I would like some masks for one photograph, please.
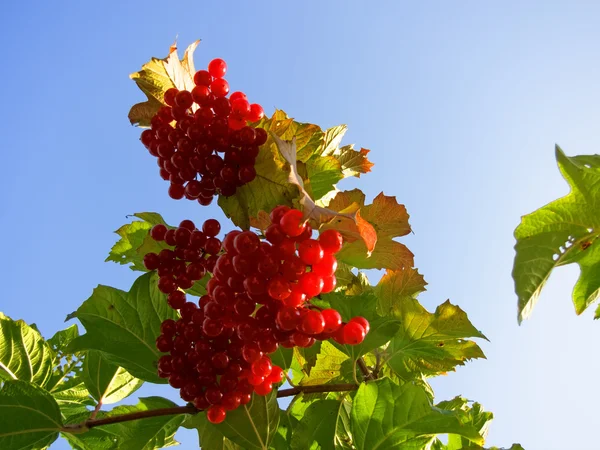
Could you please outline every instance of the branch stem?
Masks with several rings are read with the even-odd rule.
[[[83,433],[94,427],[137,420],[152,417],[185,414],[195,414],[200,411],[193,406],[182,406],[156,409],[97,419],[91,418],[82,423],[67,425],[60,430],[65,433],[78,434]],[[359,385],[351,383],[349,384],[338,384],[305,386],[296,386],[292,388],[279,390],[277,393],[278,398],[294,396],[300,393],[344,392],[357,390]]]

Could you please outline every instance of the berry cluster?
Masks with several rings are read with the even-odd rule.
[[[207,294],[201,297],[198,303],[186,302],[184,293],[175,289],[169,293],[169,305],[178,306],[181,318],[175,321],[169,319],[163,322],[160,335],[156,341],[159,351],[169,353],[160,358],[158,364],[159,377],[168,378],[170,385],[180,390],[181,397],[202,410],[207,409],[208,420],[217,424],[225,419],[226,412],[250,401],[252,393],[267,395],[276,383],[283,381],[284,374],[281,368],[273,365],[269,355],[280,347],[310,347],[315,341],[332,338],[341,344],[359,344],[370,328],[367,319],[357,317],[344,324],[339,313],[333,309],[322,309],[310,304],[310,298],[335,290],[337,262],[334,255],[342,247],[342,236],[335,230],[322,232],[318,239],[312,239],[312,229],[304,220],[300,211],[282,205],[271,212],[272,223],[266,231],[264,241],[251,231],[233,231],[227,234],[222,244],[223,253],[217,258],[214,267],[206,267],[214,275],[207,283]],[[173,305],[171,297],[177,295],[185,299]],[[160,288],[165,293],[174,285],[169,284]]]
[[[170,182],[169,192],[170,198],[196,200],[202,205],[210,204],[214,196],[220,194],[227,197],[235,194],[237,188],[253,180],[256,176],[254,165],[261,146],[267,141],[267,131],[249,126],[247,122],[256,122],[264,116],[263,108],[258,104],[250,104],[243,92],[233,92],[228,99],[229,86],[224,77],[227,67],[225,60],[215,59],[210,62],[207,70],[199,70],[194,77],[195,87],[190,91],[173,88],[167,90],[164,95],[164,104],[151,120],[151,129],[144,130],[141,135],[141,141],[153,156],[157,157],[161,177]]]
[[[168,304],[175,309],[181,309],[186,302],[186,296],[182,290],[191,288],[196,280],[200,280],[207,272],[212,272],[221,249],[221,242],[216,236],[220,231],[221,227],[218,221],[214,219],[209,219],[203,223],[202,230],[196,229],[195,224],[189,220],[182,221],[177,229],[169,229],[163,224],[155,225],[150,231],[151,237],[158,242],[164,241],[168,246],[173,246],[173,249],[162,249],[159,254],[149,253],[144,256],[144,265],[149,270],[156,270],[159,276],[158,287],[160,291],[168,295]]]

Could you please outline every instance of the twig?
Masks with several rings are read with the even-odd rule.
[[[357,361],[358,366],[363,374],[365,380],[373,380],[375,379],[373,375],[369,370],[365,363],[363,358],[359,357]]]
[[[102,398],[98,401],[98,402],[91,414],[89,420],[94,420],[103,405]]]
[[[150,410],[103,418],[99,419],[91,418],[82,423],[67,425],[61,429],[62,432],[74,434],[78,434],[83,433],[94,427],[137,420],[152,417],[185,414],[195,414],[201,411],[190,405],[188,406],[182,406]],[[298,386],[288,389],[279,390],[277,393],[278,398],[294,396],[300,393],[344,392],[357,390],[359,386],[355,384],[332,384],[328,385]]]

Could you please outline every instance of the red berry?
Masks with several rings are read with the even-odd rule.
[[[220,223],[215,219],[209,219],[204,222],[202,229],[205,235],[209,237],[213,237],[217,235],[220,231],[221,227],[220,228]]]
[[[290,284],[284,277],[280,276],[276,276],[271,278],[267,284],[267,291],[270,297],[276,300],[283,300],[287,298],[291,293],[291,288]]]
[[[166,294],[169,294],[173,292],[177,289],[177,286],[175,282],[172,278],[173,277],[160,277],[158,283],[158,289],[162,292]]]
[[[231,100],[230,98],[231,105],[231,109],[232,115],[236,116],[237,118],[241,118],[245,119],[250,112],[250,105],[247,100],[240,98],[241,99]]]
[[[230,129],[235,130],[239,130],[246,126],[246,120],[242,118],[232,117],[230,116],[228,119],[228,125]]]
[[[175,291],[170,293],[168,297],[167,302],[170,307],[174,309],[179,309],[183,307],[186,303],[186,296],[184,292],[179,290],[175,290]]]
[[[230,102],[232,102],[239,99],[243,99],[247,101],[247,97],[243,92],[237,91],[233,93],[232,93],[229,98]]]
[[[199,85],[194,87],[191,92],[194,103],[195,101],[199,105],[204,105],[206,106],[211,103],[211,98],[212,94],[210,88],[206,85]]]
[[[365,330],[359,323],[355,322],[350,322],[343,326],[343,338],[345,343],[351,345],[356,345],[361,343],[364,339],[366,334]]]
[[[211,423],[216,424],[220,423],[224,421],[226,417],[226,411],[223,407],[214,405],[208,409],[207,414],[207,418]]]
[[[301,289],[306,295],[309,298],[315,297],[321,293],[324,283],[322,277],[318,275],[313,272],[309,272],[301,275],[299,279],[298,284]]]
[[[269,215],[272,223],[275,224],[279,224],[284,214],[288,212],[291,208],[289,206],[285,205],[279,205],[272,210]]]
[[[268,138],[268,134],[264,129],[258,128],[255,130],[256,134],[254,145],[256,146],[260,146],[266,143],[266,142]]]
[[[175,102],[176,106],[183,109],[187,109],[191,107],[194,101],[192,97],[192,94],[188,91],[184,90],[178,92],[175,97]]]
[[[160,335],[156,340],[156,345],[157,349],[161,352],[168,352],[172,350],[173,343],[172,339],[163,335]]]
[[[322,278],[323,280],[323,286],[321,292],[323,294],[332,292],[335,289],[337,281],[335,276],[333,275],[331,276],[327,276]]]
[[[312,335],[320,334],[324,329],[325,325],[325,321],[322,315],[319,311],[311,310],[305,314],[303,319],[301,327],[303,332],[307,334]]]
[[[151,229],[150,234],[152,238],[156,241],[160,241],[164,240],[165,235],[168,230],[166,226],[163,224],[157,224]]]
[[[261,358],[253,362],[251,366],[251,369],[254,374],[258,376],[267,377],[271,374],[272,368],[272,364],[270,358],[266,356],[262,356]]]
[[[326,277],[333,275],[337,269],[337,261],[335,257],[332,253],[324,253],[323,257],[319,263],[312,265],[312,272],[316,273],[321,276]]]
[[[223,78],[227,70],[227,64],[223,59],[217,58],[211,61],[208,65],[208,71],[213,77],[218,78]]]
[[[259,395],[264,396],[268,395],[272,390],[272,383],[268,381],[265,381],[259,385],[255,387],[254,391]]]
[[[342,248],[343,242],[343,238],[341,234],[335,230],[331,229],[320,233],[319,241],[324,252],[329,253],[337,253]]]
[[[149,253],[145,255],[143,259],[144,265],[147,269],[151,271],[159,268],[160,261],[158,255],[154,253]]]
[[[282,217],[280,221],[281,230],[291,237],[299,236],[305,229],[306,223],[303,217],[303,213],[298,210],[292,209],[285,213]]]
[[[325,323],[323,331],[327,333],[332,333],[338,330],[342,325],[342,318],[338,311],[331,309],[326,309],[321,312]]]
[[[178,200],[183,198],[185,194],[185,190],[184,186],[176,184],[171,184],[168,191],[169,196],[173,199]]]
[[[264,111],[261,105],[257,104],[251,104],[250,107],[250,111],[247,118],[250,122],[256,122],[260,120],[264,117]]]
[[[298,256],[305,264],[310,265],[318,264],[322,260],[324,253],[318,241],[312,239],[308,239],[302,242],[301,242],[298,248]]]
[[[234,247],[236,251],[239,255],[251,255],[259,248],[260,240],[256,234],[250,231],[244,231],[235,237],[234,242]]]
[[[281,368],[277,366],[273,366],[270,374],[266,380],[274,384],[279,383],[284,380],[284,372]]]
[[[219,78],[211,82],[210,89],[214,96],[218,98],[220,97],[224,97],[228,94],[229,90],[229,85],[228,83],[225,79]]]
[[[204,70],[200,70],[195,73],[194,78],[194,82],[196,85],[209,86],[212,81],[212,76],[208,71]]]
[[[286,307],[282,307],[277,314],[276,318],[276,322],[279,329],[286,331],[295,329],[299,323],[301,319],[301,315],[300,311],[296,308]]]
[[[360,324],[364,329],[367,334],[370,330],[370,325],[368,321],[368,320],[363,317],[359,316],[351,318],[349,322],[349,323],[353,323],[354,322]]]
[[[175,97],[179,91],[175,88],[170,88],[165,91],[164,96],[164,100],[167,105],[171,106],[175,106]]]

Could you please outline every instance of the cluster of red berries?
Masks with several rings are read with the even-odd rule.
[[[207,283],[207,294],[201,297],[198,304],[185,301],[185,294],[179,290],[169,291],[173,284],[164,282],[161,290],[169,294],[169,304],[179,309],[181,318],[176,321],[169,319],[163,322],[156,344],[159,351],[168,353],[160,358],[158,364],[159,377],[167,378],[171,386],[178,388],[183,399],[192,402],[200,410],[207,410],[207,419],[213,423],[223,422],[227,412],[249,402],[252,394],[267,395],[275,384],[283,381],[284,374],[281,368],[273,365],[269,355],[280,347],[310,347],[315,341],[332,338],[341,344],[359,344],[370,328],[367,319],[357,317],[344,324],[339,313],[333,309],[321,309],[310,304],[309,299],[335,289],[337,262],[334,255],[342,247],[342,236],[335,230],[322,232],[318,239],[312,239],[312,229],[304,220],[300,211],[282,205],[271,212],[272,223],[266,231],[264,241],[251,231],[231,231],[222,242],[222,252],[212,267],[205,267],[214,275]],[[184,298],[173,304],[172,296]],[[204,236],[214,233],[209,232],[203,227]]]
[[[196,200],[202,205],[210,204],[214,196],[220,194],[227,197],[235,194],[237,188],[253,180],[256,176],[254,165],[261,146],[267,141],[267,131],[249,126],[247,122],[256,122],[264,116],[263,108],[258,104],[250,104],[244,92],[233,92],[228,99],[229,86],[224,77],[227,67],[223,59],[213,59],[208,66],[208,70],[199,70],[194,76],[195,87],[190,91],[173,88],[167,90],[164,95],[164,104],[151,120],[151,129],[144,130],[141,135],[141,141],[153,156],[157,157],[161,177],[170,182],[169,192],[170,198]]]
[[[216,236],[220,231],[221,227],[218,221],[214,219],[209,219],[203,223],[202,230],[197,229],[194,223],[189,220],[182,221],[177,229],[169,229],[163,224],[155,225],[150,231],[150,236],[157,242],[164,242],[174,249],[162,249],[159,254],[149,253],[144,256],[144,265],[149,270],[156,270],[159,276],[158,287],[160,291],[168,295],[168,304],[175,309],[181,309],[186,302],[186,297],[183,291],[192,287],[195,281],[200,280],[207,272],[212,272],[221,249],[221,242]]]

